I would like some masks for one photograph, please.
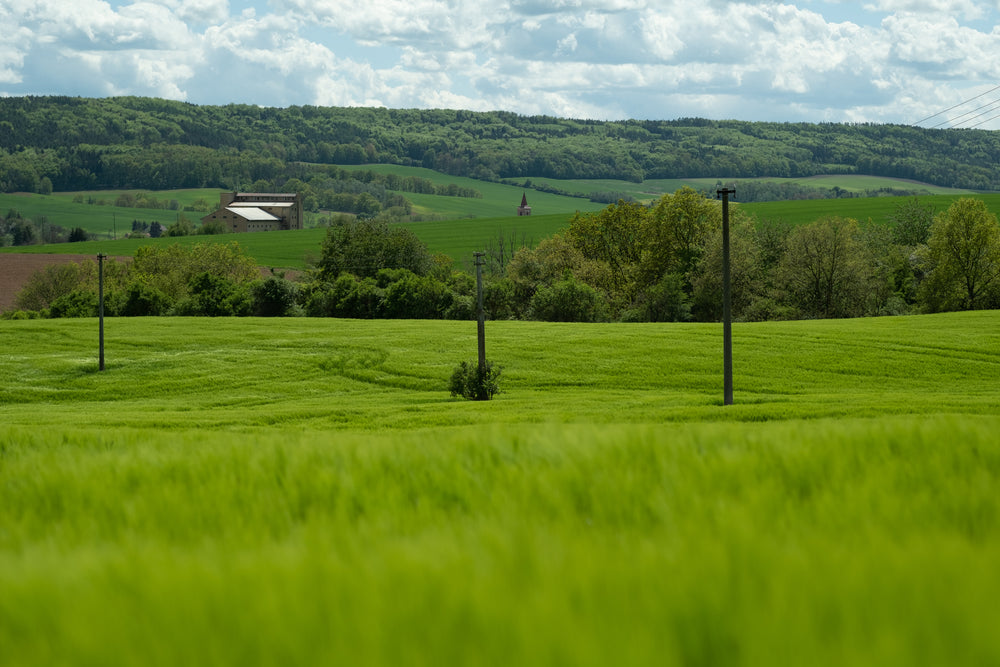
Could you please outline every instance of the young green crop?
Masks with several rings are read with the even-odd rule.
[[[348,664],[623,665],[745,664],[876,665],[991,664],[999,662],[1000,520],[999,314],[982,312],[922,317],[734,325],[736,405],[721,405],[721,327],[714,325],[573,325],[488,321],[487,354],[504,367],[504,393],[483,404],[448,397],[447,380],[456,362],[475,354],[475,325],[462,322],[169,318],[107,319],[107,371],[97,372],[95,320],[4,321],[0,332],[0,665]]]
[[[1000,658],[997,638],[1000,535],[995,489],[1000,477],[996,418],[933,417],[830,420],[754,425],[597,426],[557,425],[447,429],[393,434],[256,431],[249,434],[80,429],[3,429],[5,442],[0,489],[0,635],[4,664],[401,664],[864,664],[990,664]]]
[[[734,324],[735,406],[722,411],[722,327],[714,324],[569,324],[503,321],[487,323],[487,356],[503,367],[504,391],[488,408],[457,404],[448,398],[447,381],[456,364],[476,353],[476,327],[471,323],[444,321],[370,321],[302,318],[294,319],[118,318],[105,320],[107,373],[97,374],[97,324],[95,320],[3,321],[4,350],[0,360],[0,421],[10,424],[74,424],[89,409],[115,408],[104,416],[113,426],[226,426],[247,423],[282,423],[289,426],[374,428],[475,423],[486,412],[493,423],[545,422],[555,418],[593,422],[652,422],[725,419],[746,421],[833,416],[942,413],[994,413],[1000,341],[996,311],[912,317]]]

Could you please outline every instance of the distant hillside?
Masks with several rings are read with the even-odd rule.
[[[309,107],[267,108],[246,105],[202,106],[150,98],[0,97],[0,191],[38,192],[117,188],[162,189],[208,187],[236,189],[256,182],[306,177],[321,166],[378,163],[425,167],[454,176],[465,176],[490,181],[525,178],[650,180],[723,176],[738,179],[769,177],[794,178],[825,174],[865,174],[917,180],[939,186],[984,191],[1000,191],[1000,133],[981,130],[932,130],[900,125],[771,123],[695,119],[606,122],[488,112]]]

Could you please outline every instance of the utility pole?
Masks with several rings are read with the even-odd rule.
[[[103,285],[103,264],[107,256],[100,252],[97,257],[99,265],[99,371],[105,371],[104,334],[104,308]]]
[[[482,271],[484,252],[474,252],[475,261],[477,288],[477,298],[478,324],[477,328],[478,338],[478,368],[480,377],[484,377],[486,366],[485,337],[485,314],[483,300],[483,294]]]
[[[724,188],[717,191],[717,198],[721,197],[722,201],[723,235],[723,336],[724,358],[723,362],[724,370],[724,405],[733,405],[732,339],[731,288],[730,257],[729,197],[736,192],[732,189]]]

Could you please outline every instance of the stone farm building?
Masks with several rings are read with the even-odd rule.
[[[219,221],[223,223],[227,232],[250,232],[303,229],[302,195],[292,193],[245,193],[227,192],[221,194],[219,208],[201,219],[202,223]]]

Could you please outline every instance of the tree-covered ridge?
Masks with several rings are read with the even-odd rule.
[[[1000,190],[1000,133],[981,130],[933,130],[901,125],[777,123],[683,119],[667,121],[595,121],[519,115],[511,112],[317,107],[264,108],[250,105],[203,106],[151,98],[0,97],[0,191],[39,191],[51,184],[54,189],[228,187],[281,177],[290,163],[352,164],[377,163],[423,166],[453,175],[492,180],[523,177],[628,179],[711,177],[798,177],[823,174],[866,174],[913,179],[936,185],[978,190]]]

